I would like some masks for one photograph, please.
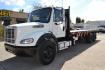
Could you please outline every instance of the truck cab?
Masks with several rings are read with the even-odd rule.
[[[65,21],[65,15],[64,11],[66,11],[62,8],[46,7],[48,8],[43,8],[36,10],[32,11],[29,15],[28,22],[26,23],[17,24],[11,25],[6,27],[6,32],[5,30],[6,35],[5,37],[6,43],[17,46],[35,46],[35,44],[39,38],[43,35],[47,33],[52,33],[56,38],[65,37],[66,27],[67,27]],[[12,35],[15,36],[15,41],[14,43],[10,42],[14,39],[12,39]],[[8,35],[10,34],[11,36],[9,37]],[[31,41],[33,42],[30,42]]]
[[[47,32],[51,32],[57,37],[64,37],[65,35],[65,28],[64,30],[65,26],[65,20],[63,10],[64,12],[63,8],[56,8],[52,7],[54,8],[49,7],[48,8],[44,8],[33,11],[31,13],[29,17],[28,22],[32,22],[37,23],[37,21],[40,26],[40,24],[44,26],[43,29],[44,27],[46,31],[47,29]],[[48,28],[48,29],[45,28],[49,27]]]

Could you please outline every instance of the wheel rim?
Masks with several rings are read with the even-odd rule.
[[[52,46],[48,46],[43,50],[42,55],[43,53],[43,57],[45,61],[51,61],[53,59],[54,55],[54,48],[50,47]]]

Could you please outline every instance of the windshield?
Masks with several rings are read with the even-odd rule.
[[[31,11],[29,18],[29,22],[37,22],[48,23],[50,20],[51,13],[52,9],[50,8],[44,8],[36,10],[32,12]]]

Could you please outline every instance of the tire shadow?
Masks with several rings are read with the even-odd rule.
[[[83,52],[97,43],[101,41],[99,40],[96,41],[96,42],[89,44],[85,44],[81,43],[76,45],[76,46],[71,47],[68,49],[61,51],[57,54],[55,59],[52,63],[48,65],[44,65],[38,64],[35,62],[33,58],[29,57],[13,57],[0,62],[0,65],[4,68],[6,69],[4,70],[61,70],[61,69],[65,62],[72,59]]]

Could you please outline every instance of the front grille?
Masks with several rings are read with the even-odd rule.
[[[11,43],[15,43],[15,29],[13,28],[6,28],[5,31],[5,41]]]

